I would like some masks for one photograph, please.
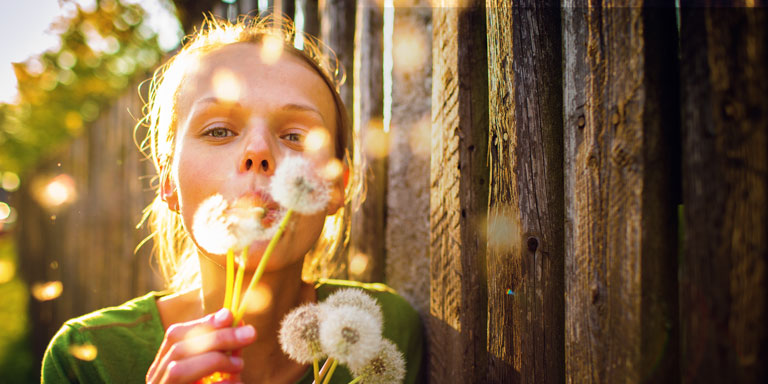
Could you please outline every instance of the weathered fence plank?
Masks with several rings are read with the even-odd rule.
[[[384,151],[365,151],[365,148],[358,148],[354,154],[357,165],[363,167],[365,197],[359,209],[352,213],[350,236],[350,278],[367,282],[384,282],[385,250],[387,160]],[[379,145],[386,146],[382,123],[383,115],[383,71],[382,67],[383,39],[383,7],[373,2],[365,1],[357,6],[356,25],[354,75],[354,101],[353,110],[354,130],[363,143],[373,140]]]
[[[502,365],[491,361],[491,382],[559,383],[564,381],[563,323],[564,319],[563,284],[563,239],[562,106],[560,9],[558,2],[540,3],[530,1],[518,2],[514,6],[501,0],[488,0],[487,7],[490,95],[490,130],[489,135],[490,185],[488,231],[488,350]]]
[[[477,382],[488,375],[486,340],[487,321],[485,263],[485,242],[478,225],[487,210],[487,151],[488,93],[485,14],[480,2],[474,2],[467,8],[435,8],[433,12],[433,61],[430,226],[430,310],[428,322],[429,354],[429,372],[432,383],[460,383]]]
[[[681,11],[681,43],[682,105],[684,152],[683,172],[685,227],[684,251],[680,263],[681,373],[684,383],[724,382],[735,383],[763,383],[768,381],[768,259],[768,159],[766,151],[768,144],[768,50],[768,13],[767,9],[729,8],[708,9],[684,7]]]
[[[634,1],[619,7],[608,1],[587,6],[587,1],[564,1],[563,30],[565,60],[564,77],[566,188],[565,333],[566,381],[576,383],[603,382],[677,381],[677,352],[675,340],[677,336],[675,189],[673,152],[677,150],[678,110],[675,23],[673,8],[643,7],[643,1]]]
[[[389,163],[387,187],[386,264],[386,282],[414,305],[421,314],[429,313],[429,280],[424,277],[429,275],[429,256],[430,152],[432,68],[432,11],[427,0],[413,0],[398,3],[394,11],[392,43],[393,57]]]
[[[323,7],[319,9],[320,15],[320,38],[326,45],[334,51],[339,62],[339,66],[346,76],[346,83],[340,88],[341,99],[351,112],[354,84],[353,71],[353,67],[355,47],[354,43],[356,10],[356,0],[337,0],[335,1],[325,1]]]

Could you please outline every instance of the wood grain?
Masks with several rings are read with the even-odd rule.
[[[560,11],[557,3],[522,2],[514,5],[500,1],[488,1],[487,11],[490,90],[490,123],[489,144],[490,174],[488,270],[488,350],[501,364],[491,364],[490,382],[503,382],[506,377],[512,382],[531,383],[561,383],[564,379],[563,319],[564,315],[563,286],[563,254],[562,91],[560,60]]]
[[[486,344],[487,330],[485,260],[485,240],[478,229],[487,209],[487,149],[488,93],[485,17],[484,8],[477,2],[466,8],[434,8],[433,16],[432,156],[431,160],[430,235],[430,312],[428,324],[429,350],[429,371],[431,382],[446,383],[475,382],[488,375]]]
[[[607,382],[674,381],[677,375],[675,339],[676,331],[675,195],[672,169],[676,166],[669,155],[675,148],[677,124],[676,62],[673,9],[642,8],[643,2],[637,1],[619,7],[609,1],[588,5],[581,1],[566,1],[563,5],[565,138],[566,280],[565,325],[566,381],[574,383]]]
[[[768,13],[767,9],[729,8],[721,9],[685,8],[681,11],[681,69],[684,158],[683,162],[685,238],[680,270],[681,368],[682,383],[720,382],[743,383],[763,383],[768,381],[768,281],[766,275],[768,267],[768,205],[766,199],[768,188],[768,92],[768,50],[764,42],[768,40]]]

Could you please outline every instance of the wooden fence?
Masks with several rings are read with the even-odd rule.
[[[355,216],[348,260],[365,253],[369,262],[361,272],[345,268],[353,279],[388,282],[421,311],[428,336],[426,367],[432,383],[507,382],[511,383],[716,382],[760,383],[768,380],[768,59],[768,13],[763,2],[680,2],[639,1],[529,0],[396,1],[392,13],[378,0],[325,1],[318,11],[315,2],[302,0],[286,5],[305,13],[307,29],[315,31],[338,53],[349,80],[343,93],[361,137],[382,137],[382,121],[392,111],[385,140],[389,145],[386,158],[376,158],[357,148],[367,161],[368,193],[362,208]],[[151,173],[147,164],[139,161],[129,139],[130,129],[111,111],[89,130],[89,136],[74,143],[61,163],[83,188],[81,195],[92,207],[74,205],[54,221],[27,199],[21,223],[22,256],[32,280],[64,280],[64,293],[57,301],[34,304],[42,342],[67,317],[129,298],[153,286],[145,255],[132,253],[140,235],[132,230],[147,196],[138,177]],[[388,71],[386,48],[392,47],[391,97],[381,89]],[[233,4],[239,14],[253,9],[255,1]],[[223,15],[226,6],[210,1],[210,7]]]

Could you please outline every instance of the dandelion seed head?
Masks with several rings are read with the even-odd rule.
[[[354,376],[364,376],[360,383],[371,384],[381,384],[402,383],[405,376],[405,362],[402,354],[394,343],[387,339],[382,339],[381,348],[373,358],[366,364],[352,369]]]
[[[311,363],[315,358],[319,359],[325,356],[319,340],[320,309],[317,304],[312,303],[298,307],[291,312],[283,319],[279,335],[279,340],[283,351],[292,359],[303,364]]]
[[[228,205],[224,198],[220,194],[216,194],[205,200],[198,208],[194,215],[192,230],[198,245],[208,252],[215,254],[223,254],[236,245],[237,239],[233,233],[229,230],[229,221],[225,215]]]
[[[348,365],[350,368],[362,366],[375,356],[379,349],[382,340],[381,333],[381,326],[372,315],[362,309],[347,305],[333,307],[323,305],[324,319],[320,324],[319,331],[320,344],[330,357],[337,359],[340,363]]]
[[[265,228],[262,220],[266,214],[265,208],[261,206],[253,199],[249,197],[244,197],[236,200],[226,211],[228,227],[231,232],[237,240],[236,246],[241,249],[255,241],[272,239],[278,228],[275,224]]]
[[[335,291],[323,302],[326,304],[334,307],[345,306],[350,306],[358,308],[369,313],[379,325],[379,327],[382,327],[383,321],[383,317],[381,309],[376,299],[364,292],[363,290],[355,288],[348,288]]]
[[[270,192],[276,202],[287,209],[291,209],[301,214],[312,214],[324,210],[330,198],[330,184],[316,174],[310,162],[304,158],[296,156],[290,156],[282,160],[270,182]]]

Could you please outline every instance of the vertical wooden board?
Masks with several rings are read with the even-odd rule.
[[[355,153],[356,165],[363,167],[364,199],[358,210],[352,213],[350,239],[349,267],[350,278],[366,282],[384,282],[385,248],[387,161],[385,156],[374,156],[375,151],[366,151],[366,144]],[[362,144],[370,142],[379,145],[387,145],[384,138],[382,122],[383,114],[383,78],[382,59],[383,7],[375,2],[364,1],[357,5],[354,74],[354,99],[353,103],[354,130],[360,137]]]
[[[448,383],[483,382],[488,376],[486,341],[487,321],[485,263],[485,242],[478,225],[487,208],[487,131],[488,117],[487,62],[485,38],[485,16],[483,7],[473,2],[466,8],[435,8],[433,14],[432,149],[430,188],[430,313],[428,323],[429,355],[429,373],[432,382]]]
[[[571,382],[638,382],[644,379],[673,380],[677,376],[675,358],[660,340],[669,339],[675,319],[674,280],[675,257],[674,194],[670,189],[673,166],[664,153],[673,149],[674,141],[663,131],[676,129],[674,115],[666,104],[676,105],[675,84],[665,83],[665,71],[674,71],[674,64],[659,59],[659,31],[671,32],[673,9],[659,9],[647,13],[639,1],[619,8],[611,2],[588,6],[583,2],[564,2],[563,36],[566,67],[564,76],[566,195],[566,381]],[[664,51],[664,55],[674,58],[676,53]],[[670,279],[660,279],[653,274],[662,274]],[[654,17],[662,17],[664,22],[657,22]],[[657,365],[659,358],[669,360]]]
[[[685,225],[685,238],[680,270],[681,380],[687,383],[719,382],[760,383],[768,381],[767,291],[768,247],[768,207],[766,200],[768,185],[768,85],[768,52],[764,41],[768,40],[768,11],[764,8],[729,8],[725,9],[683,8],[681,12],[681,65],[683,140],[683,194]]]
[[[321,14],[320,23],[321,40],[334,52],[338,62],[340,70],[346,77],[346,83],[340,88],[341,99],[349,110],[353,104],[353,98],[354,80],[353,76],[354,46],[356,7],[356,0],[337,0],[335,1],[325,1],[323,8],[319,10]]]
[[[392,94],[389,159],[387,185],[386,270],[386,282],[400,294],[409,300],[419,312],[426,315],[429,309],[429,280],[423,278],[429,274],[429,256],[430,152],[432,67],[432,11],[427,0],[397,2],[394,13],[392,43],[393,47]]]
[[[487,15],[489,34],[488,42],[490,77],[490,119],[489,148],[490,170],[488,280],[488,351],[505,363],[491,369],[494,382],[509,378],[516,382],[557,383],[564,381],[563,322],[564,315],[563,290],[563,255],[562,112],[562,90],[560,62],[560,11],[557,3],[518,3],[514,5],[498,1],[488,1]]]
[[[318,2],[315,0],[298,0],[299,2],[296,6],[301,8],[303,13],[304,19],[304,32],[313,36],[319,36],[320,26],[319,19],[318,6]]]

